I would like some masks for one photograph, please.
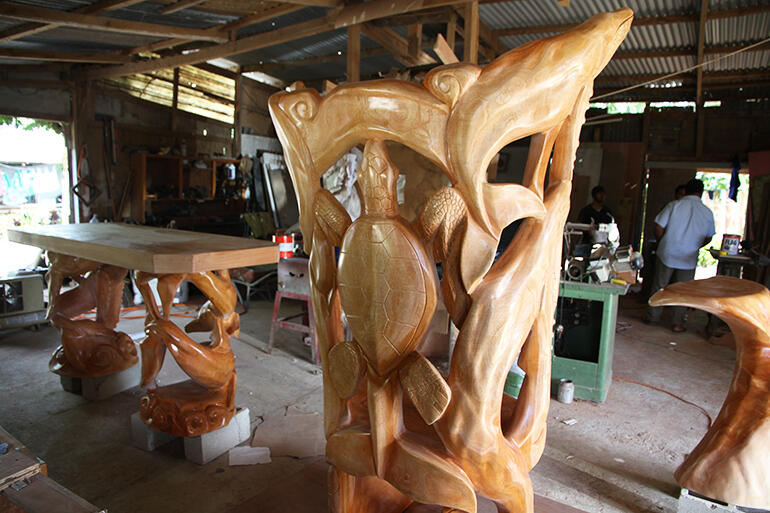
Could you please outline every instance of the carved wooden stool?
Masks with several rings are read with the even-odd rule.
[[[673,284],[656,293],[650,300],[651,306],[686,306],[704,310],[717,316],[728,324],[736,340],[737,360],[730,389],[717,418],[706,434],[677,470],[674,477],[681,486],[704,496],[744,507],[770,509],[770,291],[759,283],[724,276]]]
[[[499,57],[484,69],[467,63],[441,66],[430,71],[422,83],[382,80],[342,85],[323,96],[310,88],[274,94],[269,101],[270,111],[297,194],[305,250],[310,256],[310,281],[323,371],[326,455],[332,466],[329,477],[330,510],[334,513],[403,513],[413,502],[440,505],[448,511],[476,513],[476,493],[496,501],[500,512],[533,512],[533,494],[529,472],[543,453],[550,391],[552,325],[557,296],[563,227],[568,213],[573,163],[594,80],[627,34],[633,15],[627,9],[596,16],[567,33],[526,44]],[[413,225],[397,214],[395,182],[401,172],[409,177],[409,169],[397,169],[387,154],[385,139],[402,144],[432,161],[452,182],[427,200]],[[354,223],[337,200],[320,186],[320,177],[351,145],[366,144],[358,175],[363,213]],[[417,351],[437,304],[439,287],[452,321],[459,329],[447,381]],[[522,185],[488,183],[485,176],[490,161],[505,144],[531,135],[530,151]],[[519,364],[527,374],[518,399],[502,394],[507,373],[520,350]],[[514,239],[500,259],[493,263],[502,230],[516,219],[524,219]],[[348,318],[353,338],[345,339],[341,313]],[[436,262],[443,265],[443,278],[437,280]]]

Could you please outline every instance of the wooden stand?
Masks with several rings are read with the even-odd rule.
[[[477,512],[477,493],[495,502],[500,513],[533,513],[534,497],[529,472],[543,454],[549,399],[553,316],[557,298],[563,228],[569,207],[573,163],[594,80],[628,33],[633,16],[627,9],[597,16],[569,32],[526,45],[498,57],[485,69],[466,63],[435,67],[420,84],[391,80],[346,84],[324,95],[308,89],[276,93],[269,99],[270,110],[297,193],[305,250],[310,256],[311,290],[323,372],[330,511],[334,513],[401,513],[422,504],[439,506],[445,512]],[[453,184],[428,197],[417,220],[410,225],[397,212],[396,178],[403,172],[409,182],[409,169],[397,169],[388,155],[384,139],[405,145],[435,163]],[[320,186],[320,175],[353,145],[366,144],[358,178],[363,214],[353,222],[339,202]],[[437,306],[439,288],[453,323],[459,330],[447,380],[417,351]],[[487,165],[505,144],[531,135],[530,152],[522,185],[487,183]],[[518,400],[502,394],[508,371],[520,352],[519,365],[527,372]],[[496,262],[495,255],[502,230],[517,219],[523,220],[511,244]],[[344,311],[353,337],[346,341],[341,318]],[[436,260],[442,263],[443,278],[436,278]]]
[[[718,416],[704,437],[676,471],[675,478],[681,486],[700,495],[744,507],[770,509],[770,473],[768,465],[770,452],[770,291],[759,283],[718,275],[710,279],[676,283],[656,293],[650,300],[651,306],[686,306],[701,309],[718,316],[729,326],[735,338],[737,351],[737,362],[729,391]]]

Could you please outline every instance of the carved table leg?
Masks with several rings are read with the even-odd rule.
[[[236,295],[227,271],[184,274],[152,275],[137,271],[136,282],[147,306],[146,331],[147,337],[142,343],[142,387],[153,382],[162,365],[167,349],[180,366],[193,379],[167,386],[150,388],[141,400],[140,417],[146,424],[160,431],[177,436],[194,437],[227,426],[235,413],[234,402],[237,378],[234,368],[234,358],[228,338],[239,331],[239,316],[234,311]],[[201,309],[197,318],[188,324],[183,330],[169,320],[173,298],[179,285],[184,280],[190,281],[210,299]],[[204,343],[198,343],[186,334],[193,331],[211,331],[210,340]],[[162,302],[158,305],[147,281],[154,278],[158,278],[158,294]]]
[[[51,266],[48,274],[49,288],[49,304],[48,317],[52,325],[61,332],[61,344],[54,353],[49,364],[50,371],[60,375],[77,378],[98,378],[130,368],[139,361],[134,341],[124,333],[113,330],[119,321],[123,284],[127,270],[122,268],[60,254],[48,252],[48,258]],[[77,287],[64,293],[59,293],[65,278],[71,278],[78,283]],[[95,308],[96,312],[95,320],[75,318]]]
[[[650,300],[652,306],[687,306],[702,309],[718,316],[728,324],[736,339],[737,359],[731,386],[719,414],[707,433],[675,473],[676,480],[683,487],[705,496],[740,506],[766,509],[770,508],[770,474],[768,461],[770,457],[770,329],[770,291],[758,283],[722,276],[713,278],[673,284],[655,294]]]

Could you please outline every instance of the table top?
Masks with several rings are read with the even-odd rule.
[[[731,263],[746,265],[749,264],[754,264],[754,260],[749,256],[744,254],[732,255],[722,255],[719,250],[711,248],[710,247],[709,251],[712,257],[720,261],[720,262]]]
[[[86,223],[81,224],[36,226],[10,229],[8,235],[10,241],[39,247],[46,250],[135,270],[161,274],[202,272],[278,262],[278,244],[262,240],[163,228],[113,223]]]

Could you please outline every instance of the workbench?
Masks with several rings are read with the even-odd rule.
[[[618,296],[626,294],[629,285],[595,284],[567,281],[561,281],[559,287],[559,300],[557,304],[555,325],[557,332],[560,325],[564,326],[562,337],[554,336],[554,355],[552,365],[552,384],[555,388],[561,379],[573,380],[576,398],[600,402],[604,402],[608,393],[612,377],[612,364],[617,316]]]
[[[129,270],[136,270],[135,280],[147,307],[145,327],[146,338],[141,342],[141,386],[154,384],[167,350],[192,380],[163,387],[150,387],[141,399],[140,414],[145,424],[170,435],[194,437],[225,427],[235,414],[236,374],[228,337],[239,333],[239,316],[235,312],[236,292],[229,277],[230,268],[278,262],[278,246],[270,242],[229,236],[120,224],[91,223],[29,227],[9,230],[10,241],[39,247],[47,251],[50,264],[48,320],[61,332],[61,343],[49,363],[50,370],[66,379],[103,380],[137,368],[140,353],[129,336],[115,329],[120,316],[123,287]],[[192,282],[209,300],[199,311],[198,317],[181,329],[170,320],[172,301],[182,281]],[[188,336],[189,332],[210,332],[209,340],[202,344]],[[62,293],[62,285],[68,277],[79,285]],[[157,280],[157,297],[149,285],[152,280]],[[82,317],[95,309],[95,318]],[[126,388],[138,384],[123,380]]]

